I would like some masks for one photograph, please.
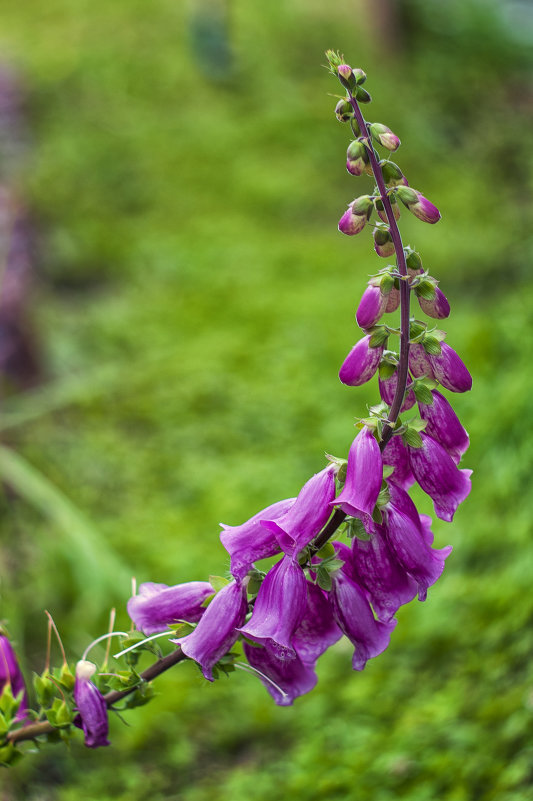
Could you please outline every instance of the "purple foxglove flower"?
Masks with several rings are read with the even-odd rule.
[[[407,186],[399,186],[397,189],[397,195],[407,208],[420,220],[433,224],[439,221],[441,217],[440,213],[437,207],[426,198],[419,192]]]
[[[354,235],[360,232],[365,227],[373,209],[373,202],[368,195],[364,195],[357,198],[349,205],[347,210],[341,218],[338,227],[341,232],[348,235]]]
[[[382,455],[378,443],[370,430],[365,426],[356,437],[351,445],[348,457],[346,479],[342,492],[331,504],[339,507],[347,514],[362,519],[367,531],[372,527],[372,515],[382,485],[383,475]]]
[[[450,313],[450,305],[444,293],[437,287],[435,287],[435,294],[434,298],[430,300],[422,297],[418,297],[419,304],[423,312],[432,318],[441,319],[447,318]]]
[[[297,657],[290,660],[280,660],[267,649],[261,646],[253,646],[245,641],[244,646],[244,653],[250,665],[262,675],[258,676],[278,706],[288,706],[293,704],[294,699],[311,691],[317,683],[317,677],[312,665],[305,664]]]
[[[346,168],[349,173],[356,176],[360,176],[364,171],[366,166],[369,162],[368,152],[364,143],[358,140],[354,140],[350,144],[347,151],[347,157]]]
[[[321,589],[317,585],[307,582],[307,607],[301,622],[293,635],[293,645],[300,660],[307,665],[314,665],[317,659],[332,645],[340,639],[342,633],[334,621],[330,605]]]
[[[370,540],[364,541],[354,537],[353,542],[353,561],[358,583],[367,591],[369,599],[379,619],[384,622],[391,620],[399,607],[411,601],[417,594],[417,583],[406,571],[404,567],[400,564],[388,545],[385,532],[382,526],[375,525]]]
[[[382,456],[384,464],[394,467],[394,470],[389,479],[406,491],[414,484],[415,480],[410,467],[409,451],[403,442],[401,436],[393,436],[387,444],[383,452]]]
[[[342,365],[339,372],[339,377],[342,383],[349,386],[359,386],[365,383],[371,379],[378,368],[379,364],[384,348],[383,346],[373,347],[369,347],[370,335],[367,335],[357,342],[348,355]]]
[[[331,574],[332,582],[332,588],[328,596],[332,606],[334,618],[342,631],[355,647],[352,663],[353,670],[361,670],[365,667],[367,660],[381,654],[387,647],[390,641],[390,635],[396,624],[396,620],[385,623],[375,619],[364,590],[342,569]]]
[[[391,129],[384,125],[379,123],[372,123],[369,127],[372,136],[385,148],[393,152],[397,150],[401,143],[399,137],[394,134]]]
[[[379,391],[382,400],[389,405],[392,405],[397,385],[397,370],[392,375],[386,378],[379,378]],[[413,390],[409,389],[406,394],[401,409],[401,414],[414,406],[416,399]]]
[[[293,645],[293,637],[304,616],[307,606],[307,581],[302,568],[290,556],[286,556],[270,569],[262,583],[255,603],[251,619],[238,630],[246,637],[264,645],[271,654],[279,659],[286,660],[295,659],[297,654]]]
[[[418,584],[418,596],[421,601],[425,600],[427,596],[427,588],[435,583],[443,572],[445,560],[452,550],[449,546],[439,550],[431,548],[427,535],[412,501],[406,493],[391,484],[391,502],[383,508],[384,524],[384,529],[389,547],[402,566]]]
[[[391,313],[397,310],[399,306],[400,302],[400,294],[399,289],[394,288],[386,295],[387,303],[385,309],[385,313]]]
[[[472,389],[472,378],[468,370],[456,352],[449,346],[445,342],[441,342],[441,353],[438,355],[426,354],[431,366],[433,375],[438,382],[448,390],[456,392],[464,392]]]
[[[424,433],[436,440],[448,453],[457,465],[460,461],[462,456],[469,447],[469,439],[468,435],[448,401],[438,391],[432,390],[433,404],[427,404],[419,403],[420,417],[427,422]]]
[[[24,679],[16,656],[12,646],[7,636],[0,634],[0,696],[8,683],[11,687],[11,691],[14,699],[22,692],[22,700],[15,716],[15,720],[20,721],[24,720],[28,717],[27,713],[28,707],[28,698]]]
[[[148,636],[164,631],[168,626],[181,620],[193,623],[199,621],[205,610],[202,606],[203,601],[215,591],[208,582],[194,581],[171,586],[149,582],[140,585],[138,594],[129,599],[127,606],[128,614],[137,627]]]
[[[336,467],[332,463],[306,482],[290,509],[283,515],[275,519],[260,520],[261,524],[276,537],[282,550],[287,554],[297,557],[298,553],[316,536],[326,523],[331,513],[330,505],[335,496],[335,479]]]
[[[426,376],[430,378],[435,378],[432,365],[424,347],[418,343],[410,344],[409,353],[409,369],[412,375],[417,378],[419,377]]]
[[[280,547],[275,535],[261,524],[261,520],[268,519],[275,519],[283,515],[290,509],[294,502],[294,497],[274,503],[267,507],[239,526],[230,526],[222,524],[223,531],[220,536],[221,542],[231,557],[231,573],[237,579],[242,580],[248,572],[255,561],[275,555],[280,552]]]
[[[421,448],[409,448],[411,469],[419,485],[433,500],[436,515],[443,520],[451,522],[458,506],[469,495],[471,488],[470,476],[473,470],[463,469],[458,469],[452,458],[440,444],[431,437],[422,433],[421,436],[423,444]]]
[[[89,681],[96,671],[96,666],[91,662],[81,659],[76,666],[73,696],[79,714],[75,718],[74,723],[78,728],[82,728],[85,736],[85,745],[90,748],[111,745],[107,739],[108,731],[108,713],[105,699],[94,683]]]
[[[204,677],[210,681],[214,680],[212,670],[215,664],[231,649],[238,637],[238,628],[244,621],[247,609],[246,589],[240,582],[232,581],[219,591],[206,609],[200,621],[192,633],[184,637],[172,640],[172,642],[179,644],[184,654],[195,661],[201,666]]]
[[[339,541],[333,541],[332,544],[335,550],[337,558],[343,561],[342,571],[348,575],[353,581],[358,582],[358,575],[355,569],[353,554],[351,547],[348,545]]]
[[[370,328],[378,322],[384,312],[387,302],[387,295],[382,294],[379,286],[369,284],[364,292],[356,312],[356,320],[358,325],[363,329]]]

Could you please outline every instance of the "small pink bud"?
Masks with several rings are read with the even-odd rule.
[[[444,293],[437,287],[435,287],[435,295],[433,299],[427,299],[422,297],[418,297],[419,304],[424,313],[433,318],[439,319],[443,319],[448,317],[450,313],[450,305]]]
[[[351,92],[355,92],[357,85],[356,78],[351,67],[346,64],[342,64],[337,67],[337,73],[340,81],[343,86]]]
[[[347,210],[341,218],[338,225],[339,231],[347,235],[354,235],[362,231],[366,224],[370,216],[373,206],[372,201],[369,196],[361,196],[352,202],[349,206]]]
[[[348,172],[356,176],[360,176],[364,171],[369,162],[369,156],[365,145],[360,140],[353,140],[350,144],[347,151],[347,158],[346,167]]]
[[[387,296],[382,294],[379,286],[375,286],[370,284],[364,292],[358,307],[356,314],[356,320],[358,325],[363,329],[370,328],[378,322],[382,315],[387,304]]]
[[[386,126],[380,123],[374,123],[369,126],[371,134],[377,142],[390,151],[396,151],[401,143],[399,138]]]
[[[398,288],[394,288],[387,294],[387,303],[385,309],[385,313],[391,313],[397,310],[400,304],[400,292]]]
[[[437,207],[433,204],[419,192],[409,187],[403,186],[399,186],[396,191],[399,198],[418,219],[433,224],[439,221],[441,217],[440,213]]]
[[[373,233],[374,243],[374,249],[378,256],[388,258],[394,255],[395,249],[389,229],[377,223]]]

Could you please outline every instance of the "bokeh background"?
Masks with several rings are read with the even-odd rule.
[[[158,699],[111,723],[112,748],[91,752],[77,738],[71,749],[50,745],[0,776],[2,801],[268,800],[282,798],[370,801],[522,801],[533,798],[533,615],[532,284],[533,6],[507,0],[290,0],[260,4],[246,0],[46,0],[4,4],[0,13],[0,226],[3,272],[0,308],[2,389],[0,472],[4,488],[0,528],[1,608],[29,673],[44,667],[45,607],[53,613],[73,661],[106,626],[110,607],[116,605],[123,626],[131,576],[172,584],[226,572],[229,563],[218,539],[220,521],[236,525],[276,499],[292,495],[324,463],[323,452],[345,455],[354,434],[353,422],[377,396],[377,385],[351,390],[338,383],[337,368],[358,336],[353,315],[367,276],[381,267],[368,236],[342,238],[335,226],[348,201],[371,187],[370,178],[355,179],[343,169],[349,133],[333,116],[337,83],[322,67],[326,47],[343,50],[349,62],[366,70],[373,101],[365,116],[389,124],[404,142],[396,159],[414,186],[439,205],[444,217],[437,227],[422,224],[405,211],[400,222],[404,240],[418,249],[452,304],[448,338],[474,373],[474,391],[452,400],[473,441],[463,464],[475,469],[473,491],[451,525],[435,522],[436,542],[455,549],[426,603],[403,607],[389,650],[358,675],[350,671],[350,647],[340,644],[320,659],[318,688],[286,710],[275,706],[257,679],[239,672],[208,686],[190,662],[157,680]]]

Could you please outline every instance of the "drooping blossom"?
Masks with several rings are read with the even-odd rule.
[[[347,210],[340,219],[338,226],[339,231],[347,235],[355,235],[362,231],[366,225],[373,209],[373,203],[370,196],[366,195],[355,199],[352,203],[350,203]]]
[[[426,376],[430,378],[434,378],[433,368],[428,355],[424,347],[419,343],[414,343],[410,345],[409,352],[409,370],[414,377],[421,377]]]
[[[422,433],[422,448],[409,448],[411,469],[416,480],[420,486],[433,500],[435,512],[440,519],[451,522],[458,506],[470,494],[472,469],[458,469],[453,459],[441,445],[431,437]]]
[[[354,536],[352,545],[353,551],[353,563],[358,582],[367,592],[370,601],[379,619],[386,622],[392,619],[399,607],[411,601],[417,594],[417,583],[407,572],[391,550],[386,538],[386,534],[382,526],[375,525],[369,540],[363,541]]]
[[[383,475],[382,455],[378,443],[369,428],[365,426],[359,433],[353,441],[349,451],[345,484],[340,495],[331,503],[341,508],[347,514],[361,519],[368,531],[372,521],[372,515],[382,485]]]
[[[339,627],[355,647],[352,663],[353,670],[361,670],[365,667],[367,660],[381,654],[389,645],[391,633],[397,623],[396,619],[386,623],[375,619],[365,592],[347,573],[343,568],[331,574],[332,582],[332,588],[328,595],[332,608],[334,617]]]
[[[436,440],[448,453],[457,465],[460,461],[462,456],[469,447],[469,439],[468,435],[451,406],[440,392],[432,390],[433,404],[419,403],[420,416],[427,424],[424,433]]]
[[[468,370],[456,352],[449,346],[445,342],[441,342],[441,354],[428,354],[428,359],[431,365],[433,375],[437,381],[448,390],[456,392],[464,392],[472,389],[472,378]]]
[[[383,527],[389,547],[402,566],[417,583],[418,587],[418,596],[421,601],[425,600],[428,587],[433,585],[442,574],[445,560],[451,552],[451,547],[446,547],[440,550],[432,548],[428,539],[427,530],[421,521],[415,506],[408,494],[390,482],[391,501],[382,509],[383,519]]]
[[[255,646],[245,641],[244,646],[244,653],[249,663],[258,673],[261,681],[274,700],[277,705],[284,706],[292,705],[295,698],[311,691],[317,683],[317,678],[313,665],[306,664],[297,656],[289,660],[277,658],[271,651],[260,645]]]
[[[79,660],[76,666],[73,695],[78,714],[74,720],[74,724],[83,730],[85,738],[85,745],[90,748],[110,745],[107,738],[109,725],[107,707],[105,699],[94,683],[89,681],[96,671],[96,665],[86,660]]]
[[[306,482],[291,507],[283,514],[275,519],[261,519],[260,524],[277,538],[279,545],[284,552],[295,557],[319,532],[323,527],[331,514],[330,503],[335,496],[335,475],[337,468],[331,464]]]
[[[382,294],[380,287],[369,284],[363,294],[356,312],[356,320],[358,325],[364,329],[370,328],[376,324],[384,313],[387,302],[387,295]]]
[[[236,578],[242,580],[256,561],[273,556],[280,552],[280,546],[274,534],[260,523],[264,519],[275,519],[285,514],[293,504],[296,498],[291,498],[279,501],[267,507],[239,526],[232,526],[221,524],[223,530],[220,536],[222,544],[231,556],[231,562],[230,567],[232,575]]]
[[[138,594],[130,598],[127,604],[127,610],[130,617],[138,629],[144,632],[147,636],[164,631],[168,626],[181,620],[194,623],[200,619],[205,610],[202,604],[205,599],[214,592],[210,582],[200,581],[193,581],[171,586],[149,582],[140,585]]]
[[[406,491],[414,484],[415,479],[410,466],[409,451],[400,436],[392,436],[382,453],[383,464],[394,467],[394,471],[389,478]]]
[[[0,633],[0,697],[6,685],[10,685],[13,697],[17,698],[21,692],[22,696],[19,707],[15,716],[15,720],[20,721],[25,720],[28,716],[28,698],[24,679],[18,661],[11,643],[6,635]]]
[[[213,666],[231,649],[238,637],[238,628],[244,621],[247,609],[246,587],[238,581],[232,581],[220,590],[209,604],[195,629],[189,634],[181,638],[173,639],[172,642],[179,644],[184,654],[198,663],[201,667],[204,676],[208,681],[213,681]]]
[[[295,659],[297,655],[293,643],[293,637],[304,616],[307,606],[307,581],[300,565],[289,556],[285,556],[270,569],[262,583],[257,596],[251,619],[238,630],[248,638],[263,645],[278,659],[287,660]]]
[[[418,298],[419,304],[423,312],[434,319],[443,319],[448,317],[450,313],[450,305],[444,293],[437,287],[435,287],[435,296],[431,299],[424,298],[420,296]]]
[[[397,369],[391,375],[385,378],[379,377],[379,390],[381,399],[389,405],[392,405],[397,387]],[[405,398],[400,411],[402,413],[413,407],[416,401],[414,393],[412,389],[408,389],[405,395]]]
[[[314,665],[317,659],[332,645],[340,639],[342,633],[335,622],[330,605],[327,600],[323,591],[315,584],[307,581],[307,606],[303,617],[298,627],[295,631],[292,642],[298,657],[305,665]]]
[[[339,378],[343,384],[351,386],[359,386],[365,383],[371,379],[378,368],[379,364],[384,348],[384,346],[370,347],[370,335],[367,335],[357,342],[348,355],[342,365],[339,372]]]

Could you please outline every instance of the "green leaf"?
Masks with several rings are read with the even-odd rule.
[[[330,591],[332,587],[332,580],[330,575],[327,570],[323,569],[321,565],[317,572],[317,582],[320,588],[326,591]]]
[[[433,396],[430,389],[426,386],[423,382],[415,381],[413,385],[413,390],[417,401],[424,404],[429,405],[433,405]]]
[[[208,579],[209,582],[215,591],[217,593],[226,586],[230,583],[229,579],[220,576],[214,575],[210,575]]]
[[[402,435],[404,443],[409,446],[415,448],[419,448],[423,447],[423,442],[419,432],[411,428],[407,428],[403,435]]]
[[[418,432],[424,431],[427,425],[427,421],[422,419],[418,417],[416,417],[409,421],[408,425],[408,429],[411,429]]]
[[[373,511],[372,517],[373,521],[379,525],[381,525],[383,521],[382,513],[381,512],[377,505]]]
[[[317,553],[317,556],[323,559],[327,559],[335,556],[335,549],[331,542],[327,542]]]

